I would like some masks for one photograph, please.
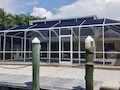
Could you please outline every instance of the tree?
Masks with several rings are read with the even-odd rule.
[[[11,14],[7,14],[7,20],[6,18],[7,28],[12,27],[17,25],[14,19],[14,16]]]
[[[7,27],[6,20],[7,16],[6,18],[6,12],[4,11],[5,10],[0,8],[0,28],[2,29]]]
[[[0,8],[0,29],[10,28],[11,27],[19,25],[29,25],[29,21],[34,20],[41,20],[46,18],[42,18],[31,16],[30,13],[26,14],[15,15],[9,14],[11,13],[7,13],[3,10],[5,9]]]

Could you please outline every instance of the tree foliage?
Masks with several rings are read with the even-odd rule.
[[[10,28],[11,27],[19,25],[28,25],[29,23],[29,21],[34,20],[41,20],[46,18],[41,18],[32,16],[29,14],[23,14],[17,15],[13,15],[9,13],[6,13],[4,9],[0,8],[0,29]]]

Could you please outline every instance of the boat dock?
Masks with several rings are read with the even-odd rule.
[[[40,87],[44,90],[44,89],[55,90],[85,90],[85,70],[83,66],[79,67],[75,67],[57,66],[40,66]],[[0,86],[10,87],[17,88],[21,88],[27,90],[31,89],[32,85],[32,67],[33,66],[29,65],[25,67],[24,65],[0,65]],[[99,90],[103,83],[107,81],[108,82],[116,82],[118,83],[118,87],[120,87],[120,71],[118,68],[115,70],[99,69],[95,69],[94,72],[94,90]]]
[[[57,90],[85,90],[85,80],[79,79],[62,78],[53,77],[40,77],[40,86],[42,89]],[[29,75],[20,75],[0,74],[0,86],[9,87],[24,89],[31,89],[32,87],[32,77]],[[103,83],[100,81],[95,81],[94,84],[94,89],[97,90],[101,87],[99,86]]]

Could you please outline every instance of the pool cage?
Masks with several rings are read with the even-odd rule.
[[[107,19],[97,19],[96,17],[92,16],[93,17],[74,18],[70,19],[52,20],[43,20],[31,21],[29,26],[18,26],[3,30],[0,31],[0,60],[4,62],[9,62],[13,61],[20,62],[31,62],[32,56],[31,46],[31,42],[35,36],[39,38],[41,42],[40,61],[42,62],[49,63],[70,64],[84,64],[85,62],[85,40],[88,35],[92,36],[94,38],[96,46],[94,56],[94,63],[100,65],[108,65],[119,66],[120,64],[120,22],[118,21]]]

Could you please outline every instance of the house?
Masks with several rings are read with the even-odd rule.
[[[120,21],[113,20],[102,18],[104,19],[100,19],[95,16],[89,16],[87,17],[59,19],[45,20],[40,20],[30,21],[30,25],[24,26],[18,26],[14,27],[4,30],[0,30],[0,55],[1,61],[25,61],[23,62],[31,61],[31,53],[32,55],[31,46],[31,42],[34,37],[38,37],[40,39],[41,43],[41,49],[40,53],[41,57],[41,62],[53,63],[68,64],[84,64],[85,62],[85,47],[84,42],[87,36],[89,35],[93,37],[95,41],[96,47],[94,51],[94,60],[95,64],[106,65],[115,65],[116,61],[118,61],[117,56],[119,56],[120,52]]]

